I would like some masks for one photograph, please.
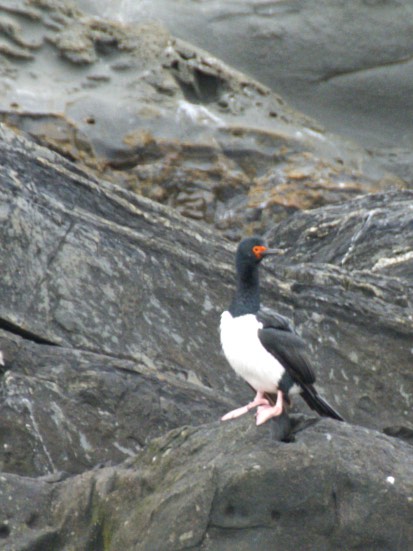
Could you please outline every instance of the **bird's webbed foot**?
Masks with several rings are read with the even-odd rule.
[[[221,419],[223,421],[234,419],[248,412],[252,409],[258,406],[267,407],[265,406],[270,406],[269,401],[264,397],[264,393],[258,391],[253,401],[244,406],[231,411],[224,415]]]
[[[283,395],[282,391],[278,390],[277,393],[277,399],[275,405],[273,406],[269,404],[267,405],[261,405],[258,409],[256,415],[256,426],[263,424],[270,419],[277,416],[281,415],[283,411]]]

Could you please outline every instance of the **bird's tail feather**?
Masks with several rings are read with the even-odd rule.
[[[318,394],[314,387],[310,385],[303,389],[301,394],[303,398],[309,407],[315,411],[321,416],[326,416],[340,421],[344,421],[344,418],[323,398]]]

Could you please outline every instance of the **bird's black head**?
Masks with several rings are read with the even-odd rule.
[[[238,246],[236,254],[236,267],[240,269],[247,266],[254,266],[260,263],[263,258],[271,254],[275,254],[276,250],[269,249],[265,242],[262,238],[256,236],[243,239]]]

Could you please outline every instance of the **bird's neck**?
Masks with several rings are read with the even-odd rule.
[[[237,272],[236,291],[234,297],[230,306],[229,311],[233,317],[249,314],[253,314],[257,313],[260,307],[260,300],[259,279],[258,266],[246,268]]]

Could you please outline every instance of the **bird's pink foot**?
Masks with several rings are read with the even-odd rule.
[[[249,411],[247,406],[244,406],[231,411],[227,413],[223,416],[221,418],[222,421],[224,421],[236,418],[248,412]]]
[[[264,396],[263,392],[257,392],[256,396],[255,396],[254,400],[245,406],[236,409],[229,412],[222,417],[221,420],[224,421],[236,418],[248,412],[255,407],[260,406],[266,406],[270,407],[268,400]]]
[[[269,405],[263,405],[258,408],[256,415],[256,426],[263,424],[270,419],[277,416],[281,415],[283,411],[283,396],[281,391],[277,391],[277,400],[275,406]]]

